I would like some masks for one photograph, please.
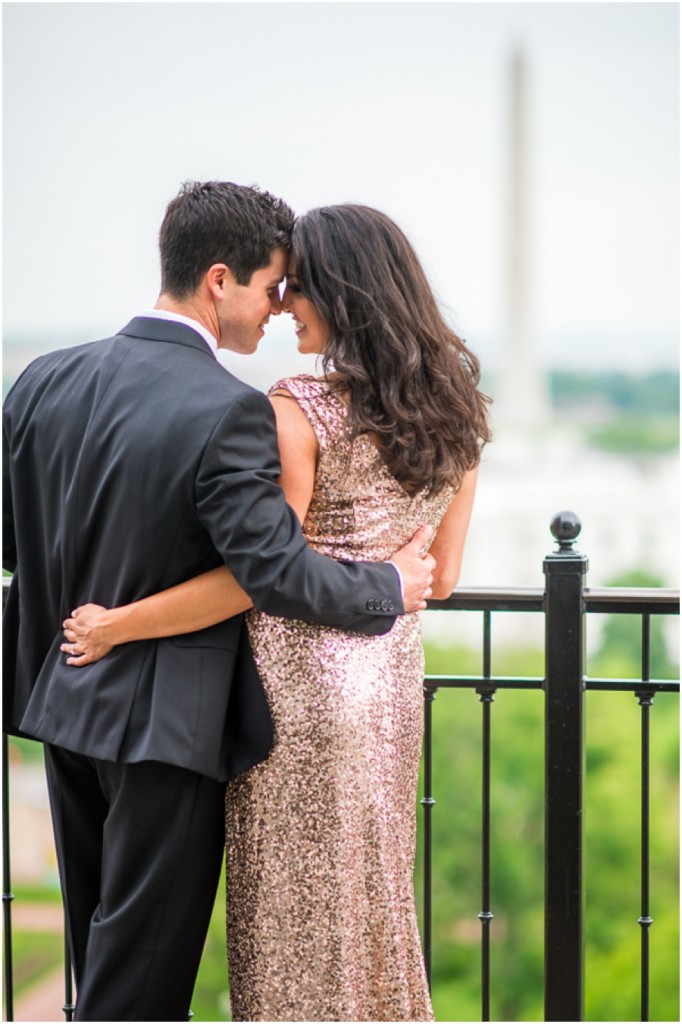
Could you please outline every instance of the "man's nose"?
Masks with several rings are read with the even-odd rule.
[[[278,315],[282,312],[283,305],[278,292],[274,292],[271,296],[271,300],[270,304],[271,308],[271,314]]]
[[[281,311],[289,313],[292,312],[292,307],[288,287],[285,287],[280,303]]]

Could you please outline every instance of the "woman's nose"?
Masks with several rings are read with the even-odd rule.
[[[277,315],[281,313],[283,308],[282,301],[280,298],[279,291],[275,289],[275,291],[271,293],[271,299],[270,303],[271,307],[271,314]]]
[[[292,312],[292,307],[290,295],[288,287],[285,287],[285,289],[281,299],[281,311],[288,312]]]

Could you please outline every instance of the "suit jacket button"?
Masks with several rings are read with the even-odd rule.
[[[394,608],[394,605],[392,601],[388,601],[387,604],[388,605],[387,610],[390,612],[392,612]]]
[[[389,601],[387,600],[382,600],[381,603],[381,610],[386,612],[390,610],[389,607]]]
[[[366,607],[368,611],[374,611],[375,609],[375,602],[373,599],[369,599],[366,603]]]

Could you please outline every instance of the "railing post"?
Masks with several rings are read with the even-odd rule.
[[[14,1017],[13,949],[12,940],[12,916],[11,909],[14,896],[11,890],[10,849],[9,833],[10,829],[9,770],[8,735],[3,731],[2,736],[2,846],[3,868],[3,929],[4,963],[3,976],[5,1004],[5,1021],[13,1021]],[[8,591],[6,581],[2,583],[2,609],[4,614]]]
[[[572,512],[560,512],[552,519],[551,530],[560,547],[543,561],[546,579],[545,602],[545,692],[546,698],[545,747],[545,1017],[547,1021],[584,1021],[584,896],[583,873],[583,784],[585,768],[584,695],[584,612],[583,589],[588,560],[572,547],[581,527],[579,518]]]
[[[14,1021],[13,951],[12,940],[12,924],[11,907],[14,897],[11,891],[10,869],[9,814],[9,774],[8,741],[7,733],[2,733],[2,821],[3,837],[2,841],[3,857],[3,892],[2,896],[3,906],[4,979],[5,1011],[5,1021]]]
[[[431,813],[436,802],[432,794],[432,708],[437,692],[424,684],[424,795],[420,803],[424,809],[424,846],[423,879],[424,883],[423,902],[424,910],[423,939],[425,970],[429,988],[431,988],[432,960],[432,828]]]

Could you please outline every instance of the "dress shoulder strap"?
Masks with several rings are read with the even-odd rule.
[[[329,447],[333,442],[335,446],[348,436],[348,413],[342,398],[329,381],[306,374],[280,379],[269,390],[269,395],[280,393],[287,393],[294,397],[311,423],[321,449]]]

